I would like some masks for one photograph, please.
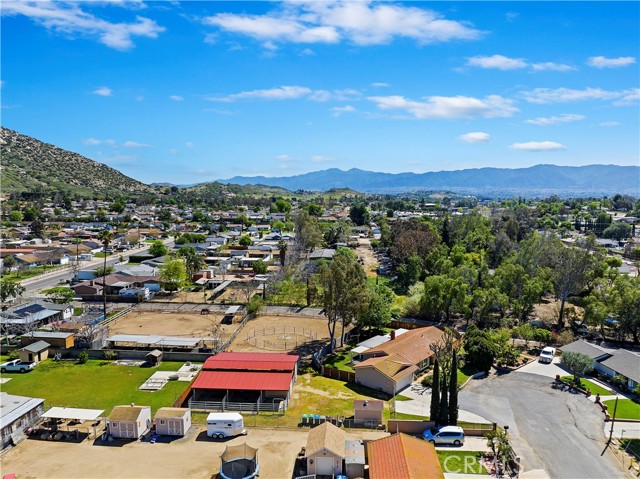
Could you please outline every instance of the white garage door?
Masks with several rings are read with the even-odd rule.
[[[333,466],[334,462],[333,458],[329,457],[318,457],[316,460],[316,475],[333,475]]]

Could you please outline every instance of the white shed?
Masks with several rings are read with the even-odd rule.
[[[154,419],[155,423],[155,430],[158,435],[184,436],[191,426],[191,410],[188,408],[162,407],[157,412]]]
[[[137,439],[141,437],[150,431],[152,423],[151,416],[151,406],[137,406],[133,404],[129,406],[115,406],[112,411],[107,420],[107,430],[112,437],[120,438]]]

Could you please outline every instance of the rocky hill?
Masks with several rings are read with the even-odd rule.
[[[29,192],[33,193],[40,192],[44,194],[53,193],[71,193],[83,196],[100,196],[118,193],[140,193],[154,191],[150,187],[121,173],[113,168],[89,159],[79,154],[62,149],[3,127],[0,132],[0,146],[2,182],[2,194],[7,197],[13,193]]]

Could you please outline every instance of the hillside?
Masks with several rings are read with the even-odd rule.
[[[541,196],[553,194],[564,196],[627,194],[636,195],[640,194],[640,166],[593,165],[573,167],[550,165],[537,165],[532,167],[515,169],[497,168],[487,168],[421,173],[400,173],[396,174],[365,171],[356,168],[345,171],[336,168],[289,177],[236,177],[222,181],[226,183],[247,184],[263,184],[283,187],[293,191],[298,189],[324,191],[330,188],[341,188],[348,187],[360,191],[372,193],[393,193],[422,190],[447,190],[455,192],[496,196],[505,195]]]
[[[119,193],[133,193],[154,191],[150,187],[121,173],[113,168],[89,159],[79,154],[62,149],[3,127],[0,132],[0,148],[2,160],[2,190],[3,196],[21,192],[62,193],[78,194],[83,196],[108,195]]]

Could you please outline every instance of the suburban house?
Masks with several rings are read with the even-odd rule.
[[[31,426],[44,413],[44,399],[19,396],[12,395],[5,392],[0,392],[0,435],[1,443],[0,448],[3,449],[12,444],[17,444],[20,440],[24,438],[24,430]]]
[[[369,470],[369,479],[444,479],[444,474],[434,447],[428,442],[405,434],[400,433],[366,443],[366,447]]]
[[[297,376],[297,363],[300,356],[277,353],[247,353],[223,352],[207,359],[204,364],[202,370],[192,385],[193,401],[208,401],[252,403],[254,408],[256,403],[260,403],[274,407],[286,407],[290,398],[294,383]]]
[[[187,408],[161,407],[156,413],[154,420],[156,433],[160,435],[184,436],[191,426],[191,410]]]
[[[75,293],[81,297],[102,294],[103,284],[108,295],[119,295],[122,290],[134,288],[141,289],[146,288],[150,291],[160,291],[160,286],[158,276],[136,276],[125,274],[110,274],[103,277],[98,277],[92,280],[82,282],[72,287]]]
[[[41,300],[37,300],[29,303],[15,306],[0,312],[0,321],[4,330],[16,329],[22,331],[31,331],[48,324],[59,321],[64,321],[70,319],[73,313],[73,306],[70,304],[59,304]]]
[[[42,361],[48,358],[49,353],[49,349],[51,345],[45,341],[40,340],[25,347],[19,350],[19,357],[21,361],[26,362],[34,362],[37,364]]]
[[[623,349],[619,349],[605,348],[601,346],[593,344],[583,340],[578,340],[561,347],[562,352],[572,352],[585,354],[594,360],[593,366],[594,370],[609,377],[622,376],[625,380],[626,386],[628,390],[633,391],[640,382],[640,354]]]
[[[349,351],[352,361],[362,360],[362,353],[370,349],[380,345],[389,341],[392,339],[392,334],[394,339],[408,331],[408,329],[399,328],[392,332],[384,335],[380,335],[374,336],[368,339],[357,344],[356,347]]]
[[[307,443],[305,451],[307,464],[307,475],[314,475],[334,476],[342,474],[343,468],[343,464],[346,454],[346,449],[345,445],[346,433],[344,430],[339,428],[328,422],[325,422],[320,425],[310,430],[308,436]]]
[[[442,340],[444,331],[436,327],[431,326],[405,332],[400,336],[395,336],[393,331],[389,341],[363,351],[359,354],[364,360],[360,363],[354,365],[356,383],[394,395],[399,391],[410,385],[413,380],[414,374],[423,370],[430,365],[430,359],[433,354],[430,346]]]
[[[132,404],[128,406],[115,406],[107,419],[107,429],[109,434],[113,437],[118,438],[137,439],[146,434],[151,429],[152,423],[150,406],[137,406]]]

